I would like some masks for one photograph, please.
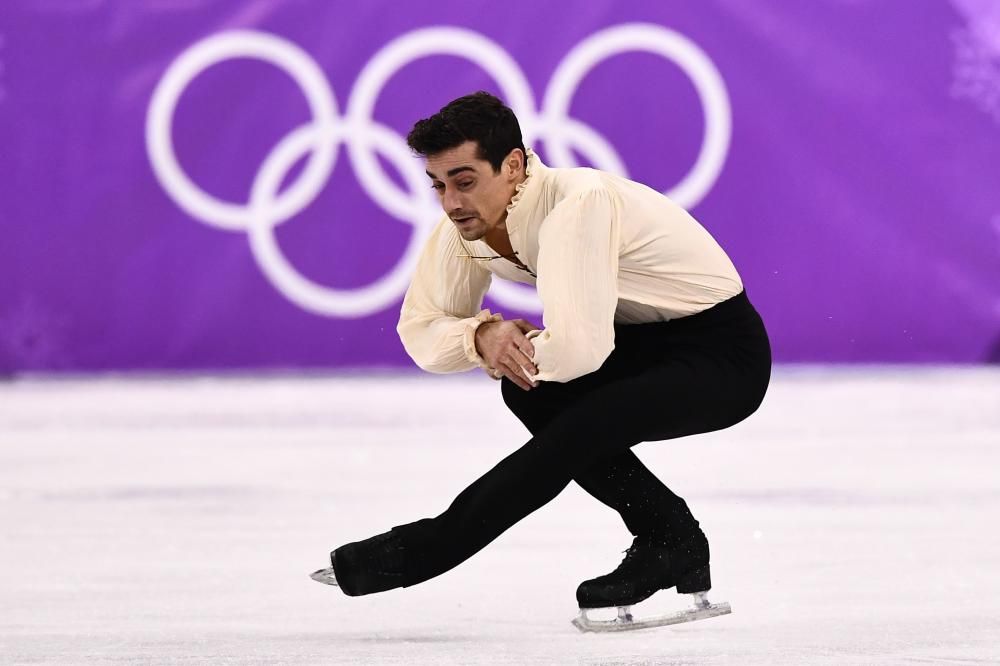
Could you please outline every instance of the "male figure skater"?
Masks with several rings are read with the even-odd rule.
[[[576,593],[581,609],[632,605],[665,588],[694,593],[710,589],[709,543],[683,499],[671,492],[630,450],[639,442],[664,440],[728,428],[757,410],[769,384],[771,359],[767,334],[730,259],[699,222],[665,196],[643,185],[595,169],[548,168],[524,144],[515,114],[493,95],[481,92],[454,100],[436,114],[415,124],[407,139],[411,148],[426,159],[426,171],[446,213],[427,243],[402,306],[398,332],[407,351],[421,368],[438,374],[481,368],[500,381],[504,401],[533,437],[464,490],[445,512],[333,550],[327,581],[353,597],[417,584],[448,571],[473,555],[521,519],[556,497],[572,481],[620,514],[635,540],[616,571],[582,583]],[[480,306],[493,276],[536,285],[543,307],[543,328],[521,320],[507,321]]]

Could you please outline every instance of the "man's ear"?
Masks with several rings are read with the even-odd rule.
[[[504,163],[508,170],[507,177],[512,179],[518,176],[524,168],[525,162],[525,154],[518,148],[514,148],[505,158]]]

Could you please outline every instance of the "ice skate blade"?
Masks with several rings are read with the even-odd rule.
[[[642,619],[634,619],[629,612],[619,612],[619,617],[612,620],[591,620],[586,614],[588,609],[581,609],[580,615],[572,620],[572,624],[584,633],[616,632],[637,630],[695,621],[732,613],[729,602],[724,602],[717,604],[709,604],[703,607],[693,608],[667,615],[658,616]]]
[[[339,587],[339,583],[337,582],[333,568],[324,568],[316,571],[309,576],[316,581],[321,583],[334,586]]]

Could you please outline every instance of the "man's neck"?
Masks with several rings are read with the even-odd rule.
[[[490,248],[500,256],[509,256],[514,253],[507,230],[505,220],[484,236],[484,240]]]

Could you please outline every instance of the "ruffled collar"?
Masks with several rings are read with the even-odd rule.
[[[515,192],[510,202],[506,208],[508,215],[515,209],[523,197],[526,190],[531,184],[533,175],[539,169],[540,161],[537,155],[532,149],[528,148],[526,157],[525,170],[526,177],[523,181],[515,186]]]
[[[507,214],[505,224],[515,250],[523,243],[520,234],[525,221],[529,219],[536,207],[533,203],[537,200],[542,190],[545,166],[533,150],[527,148],[527,157],[525,165],[525,180],[515,186],[515,192],[506,208]]]

